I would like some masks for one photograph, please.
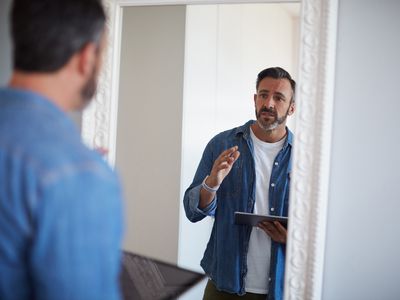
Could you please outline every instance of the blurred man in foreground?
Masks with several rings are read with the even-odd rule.
[[[83,109],[95,93],[104,44],[105,14],[100,0],[14,0],[11,13],[11,34],[13,45],[13,74],[8,86],[0,89],[0,294],[2,299],[120,299],[118,281],[122,232],[122,217],[120,184],[114,173],[96,152],[88,149],[82,144],[79,132],[66,113]]]

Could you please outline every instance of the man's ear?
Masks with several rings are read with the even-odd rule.
[[[254,94],[254,98],[253,96],[254,100],[254,104],[256,107],[257,94]]]
[[[288,112],[288,115],[292,115],[295,111],[295,102],[291,102],[290,105]]]
[[[79,51],[78,56],[78,67],[79,71],[84,77],[88,77],[92,75],[94,65],[96,62],[96,58],[97,46],[93,43],[88,43]]]

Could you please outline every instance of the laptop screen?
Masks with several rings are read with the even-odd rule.
[[[124,300],[160,300],[175,299],[206,277],[204,274],[199,273],[178,267],[174,265],[152,259],[126,251],[122,251],[122,268],[120,278],[121,287]]]

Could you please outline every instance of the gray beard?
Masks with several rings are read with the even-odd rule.
[[[268,132],[272,131],[277,128],[279,124],[277,120],[271,124],[268,124],[264,125],[258,120],[257,119],[257,123],[259,127],[263,130]]]
[[[96,70],[93,70],[93,72],[91,76],[83,87],[80,93],[82,101],[81,100],[82,107],[86,107],[94,96],[96,92],[97,86]]]
[[[273,123],[269,124],[265,124],[265,125],[260,121],[259,114],[258,115],[256,111],[257,122],[258,126],[263,130],[267,132],[270,132],[276,129],[277,127],[285,122],[289,113],[290,105],[286,113],[283,117],[279,118],[277,117],[275,121]]]
[[[276,119],[273,123],[269,124],[262,124],[262,123],[259,118],[258,116],[257,118],[257,123],[260,128],[265,131],[269,132],[274,130],[280,125],[284,123],[286,121],[288,114],[289,109],[286,114],[282,117],[280,118],[276,118]]]

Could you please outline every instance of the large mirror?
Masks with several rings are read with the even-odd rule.
[[[255,77],[265,66],[280,65],[292,74],[297,70],[298,42],[300,3],[250,4],[129,6],[123,9],[117,126],[116,159],[114,164],[121,175],[126,194],[127,232],[125,245],[127,249],[201,271],[199,264],[210,234],[211,217],[194,225],[186,220],[182,204],[183,192],[190,185],[205,146],[210,139],[219,132],[239,126],[254,118],[253,95],[255,91]],[[289,129],[295,130],[292,121]],[[152,212],[147,216],[143,211]],[[267,39],[259,38],[265,34]]]
[[[264,4],[270,1],[219,1],[218,5],[210,1],[109,1],[104,1],[110,17],[108,25],[110,30],[109,45],[96,99],[84,113],[82,127],[83,137],[90,146],[109,148],[108,161],[120,170],[127,195],[133,195],[126,205],[126,249],[194,269],[198,264],[209,236],[211,222],[189,224],[181,211],[182,193],[190,182],[205,144],[217,132],[240,124],[255,116],[251,103],[256,73],[266,66],[279,65],[289,70],[298,82],[296,120],[288,126],[296,127],[294,162],[291,192],[289,239],[288,243],[285,285],[285,298],[317,299],[320,293],[322,270],[329,157],[330,125],[332,98],[334,45],[335,39],[336,1],[315,1],[305,0],[300,4]],[[275,47],[261,60],[252,46],[265,47],[269,39],[280,37],[278,51]],[[285,13],[292,25],[278,26],[272,30],[266,23],[264,29],[257,21],[266,17],[271,12],[268,18],[280,23]],[[163,94],[175,94],[176,102],[162,101]],[[141,44],[129,43],[129,36],[140,38]],[[157,23],[162,24],[163,32],[154,32]],[[246,22],[246,13],[255,17]],[[157,69],[158,64],[165,66],[162,70]],[[231,105],[225,99],[233,99]]]
[[[120,65],[115,168],[119,171],[125,188],[126,212],[126,230],[125,249],[197,271],[203,272],[200,263],[211,233],[214,218],[206,218],[200,222],[192,223],[186,218],[182,201],[184,191],[190,185],[205,146],[210,139],[219,132],[242,125],[251,119],[255,119],[254,113],[253,96],[255,92],[255,77],[264,67],[277,65],[287,69],[296,79],[298,52],[300,3],[255,3],[242,4],[178,5],[133,6],[123,7]],[[294,132],[294,121],[290,118],[289,128]]]

